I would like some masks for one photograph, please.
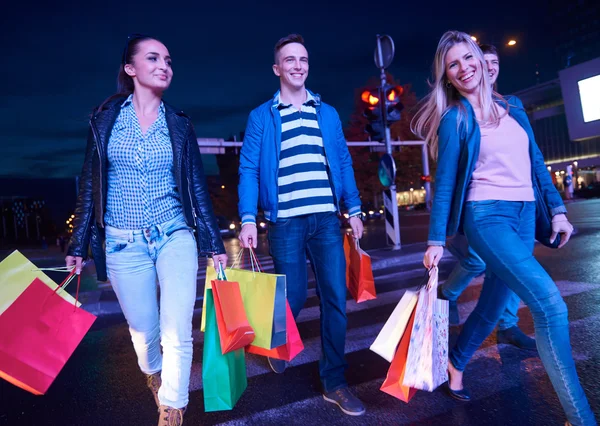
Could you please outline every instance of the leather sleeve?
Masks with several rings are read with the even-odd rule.
[[[86,258],[90,239],[91,228],[94,218],[93,192],[92,185],[92,164],[96,149],[96,144],[91,127],[89,128],[87,143],[84,162],[79,182],[79,188],[73,223],[73,230],[69,244],[68,255]]]
[[[197,238],[199,239],[199,247],[202,251],[207,250],[203,254],[222,254],[226,253],[218,225],[211,202],[204,170],[195,132],[192,124],[190,122],[188,136],[186,139],[188,151],[190,182],[190,188],[193,198],[192,202],[197,206],[196,217]]]

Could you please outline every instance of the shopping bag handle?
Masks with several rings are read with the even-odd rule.
[[[250,258],[250,262],[251,266],[253,272],[263,272],[263,269],[253,249],[254,248],[249,247]],[[231,267],[232,268],[239,267],[243,267],[244,261],[243,262],[244,254],[244,248],[238,254]]]
[[[223,266],[219,261],[219,264],[217,270],[217,278],[218,280],[227,281],[227,280]]]
[[[428,274],[429,278],[431,278],[433,274],[439,275],[439,270],[437,266],[433,266],[428,270]],[[430,281],[432,281],[428,279],[427,287],[430,292],[433,288],[434,287],[430,285]],[[436,280],[436,284],[435,286],[437,289],[438,284],[438,280]]]
[[[51,295],[48,296],[42,305],[43,308],[49,297],[51,297],[57,293],[59,289],[65,290],[66,292],[66,288],[77,276],[77,286],[75,298],[75,302],[73,312],[77,309],[79,290],[80,292],[81,274],[76,274],[75,267],[64,267],[68,271],[70,268],[70,271],[66,278],[56,288]],[[38,270],[51,270],[60,272],[64,272],[63,267],[57,268],[41,268]]]

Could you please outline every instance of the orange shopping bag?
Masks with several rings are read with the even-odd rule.
[[[244,307],[238,282],[231,282],[224,280],[211,280],[215,306],[217,323],[221,346],[222,354],[240,349],[251,343],[255,337],[255,332],[249,324]]]
[[[287,340],[286,344],[269,350],[251,345],[246,348],[247,352],[272,358],[290,361],[298,355],[304,348],[304,346],[301,340],[297,326],[288,302],[286,300],[286,316]]]
[[[358,303],[376,298],[376,293],[370,256],[360,248],[358,241],[350,234],[346,234],[344,241],[344,249],[347,263],[346,267],[347,287],[353,298]]]
[[[407,403],[416,393],[417,389],[402,385],[404,379],[410,339],[415,317],[415,310],[413,310],[407,327],[402,337],[395,355],[388,371],[386,378],[381,387],[381,391],[389,394]]]

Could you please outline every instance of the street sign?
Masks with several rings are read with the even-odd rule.
[[[385,35],[377,35],[377,45],[375,49],[374,56],[375,64],[378,68],[383,69],[389,67],[392,62],[394,55],[395,51],[393,39],[389,36]]]
[[[395,162],[392,155],[385,153],[381,158],[379,163],[378,174],[379,179],[383,186],[387,188],[394,184],[395,180],[396,173],[396,169]]]

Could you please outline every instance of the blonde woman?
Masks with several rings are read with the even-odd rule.
[[[516,98],[504,98],[493,92],[481,50],[467,33],[449,31],[443,35],[438,45],[434,62],[435,80],[430,94],[413,122],[414,131],[427,140],[433,157],[437,158],[436,189],[431,215],[428,248],[424,257],[424,264],[427,268],[437,265],[443,254],[446,238],[462,230],[466,234],[469,244],[487,265],[486,278],[477,307],[467,320],[455,346],[450,354],[448,392],[454,398],[465,401],[471,398],[463,386],[463,372],[472,355],[494,328],[505,308],[511,289],[530,307],[534,321],[536,341],[540,356],[569,421],[573,425],[597,425],[578,378],[570,348],[567,308],[554,282],[533,256],[536,211],[535,194],[539,193],[552,217],[552,239],[561,234],[561,247],[568,242],[573,228],[565,216],[566,210],[548,174],[521,101]]]

